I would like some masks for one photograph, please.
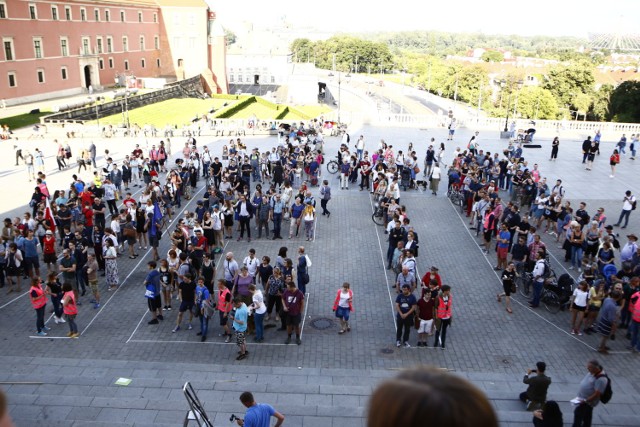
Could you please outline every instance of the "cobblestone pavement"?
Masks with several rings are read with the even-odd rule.
[[[465,221],[443,195],[444,182],[437,198],[421,191],[402,192],[401,203],[407,206],[420,240],[419,272],[423,274],[430,265],[437,265],[454,296],[454,323],[449,331],[446,351],[425,348],[395,349],[392,278],[383,263],[387,245],[383,229],[371,222],[372,203],[367,191],[339,190],[336,178],[323,171],[333,187],[330,218],[318,216],[315,242],[306,242],[302,237],[280,240],[228,241],[225,251],[233,251],[241,261],[250,247],[274,259],[280,246],[287,246],[291,256],[299,245],[305,246],[312,262],[302,345],[284,345],[284,334],[268,327],[263,344],[249,343],[250,358],[235,362],[236,346],[220,342],[219,329],[212,321],[209,340],[202,344],[196,334],[198,328],[171,333],[178,312],[167,312],[161,325],[149,325],[142,284],[150,254],[131,260],[124,256],[118,260],[122,287],[110,293],[102,282],[103,306],[95,311],[84,296],[77,322],[83,335],[77,340],[66,339],[66,325],[54,325],[48,338],[33,338],[35,318],[27,297],[8,296],[0,290],[0,356],[4,367],[0,381],[38,381],[44,384],[7,384],[12,414],[20,425],[178,425],[187,407],[180,389],[185,380],[193,381],[217,425],[227,425],[229,412],[242,413],[236,396],[245,389],[255,390],[260,401],[274,404],[288,416],[288,425],[315,426],[360,426],[370,388],[399,368],[428,363],[466,376],[486,391],[498,411],[503,425],[530,423],[530,417],[516,400],[523,370],[544,359],[553,382],[549,397],[564,402],[565,420],[572,417],[567,401],[574,397],[587,360],[595,357],[596,336],[573,336],[568,333],[568,313],[554,314],[529,308],[520,296],[515,298],[514,314],[510,315],[494,299],[502,285],[493,270],[493,255],[483,255]],[[543,175],[553,181],[561,176],[571,203],[586,200],[589,212],[604,205],[611,221],[617,219],[624,190],[640,191],[632,161],[624,158],[615,179],[608,178],[608,144],[592,173],[586,172],[578,162],[580,141],[564,142],[558,162],[547,162],[549,140],[542,150],[526,149],[525,156],[540,164]],[[629,373],[637,371],[638,357],[623,350],[627,342],[622,338],[612,343],[612,355],[599,358],[615,381],[614,401],[596,408],[596,423],[603,425],[637,425],[633,407],[639,403],[637,387]],[[368,127],[351,132],[354,141],[361,132],[367,137],[369,149],[381,138],[403,150],[412,140],[422,158],[428,138],[444,139],[444,131]],[[346,280],[352,284],[355,308],[351,332],[340,336],[331,309],[336,289]],[[203,137],[198,140],[219,154],[223,140]],[[493,151],[505,143],[481,137],[482,149]],[[134,379],[130,387],[117,387],[112,384],[120,376]],[[555,258],[563,259],[548,235],[544,237]],[[248,139],[248,147],[273,143],[263,139]],[[327,145],[328,157],[337,149],[338,141],[332,138]],[[465,146],[470,132],[463,131],[455,145]],[[638,230],[638,214],[632,213],[629,230]],[[1,189],[12,184],[12,175],[0,177]],[[552,268],[562,274],[564,263],[553,260]],[[113,149],[123,152],[129,142],[114,143]],[[7,211],[4,216],[16,216],[25,209]],[[167,239],[163,239],[159,253],[166,253]]]

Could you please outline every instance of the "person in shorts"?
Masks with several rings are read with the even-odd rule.
[[[435,298],[438,294],[438,288],[436,279],[432,279],[433,285],[430,282],[430,289],[424,292],[417,304],[417,308],[419,321],[418,332],[418,340],[417,347],[428,347],[427,337],[433,335],[434,323],[434,316]]]
[[[232,318],[233,320],[233,327],[236,337],[236,343],[240,350],[236,360],[242,360],[246,358],[248,354],[246,347],[246,337],[248,314],[248,308],[240,296],[236,296],[233,300],[233,304],[235,311]]]
[[[296,344],[300,345],[302,343],[301,338],[301,326],[302,314],[304,307],[304,294],[297,288],[295,282],[291,281],[288,281],[288,285],[282,296],[283,309],[286,314],[287,312],[287,329],[288,337],[285,342],[285,344],[290,344],[292,334],[294,327],[296,334]]]
[[[94,253],[88,253],[88,257],[87,262],[85,265],[89,286],[91,291],[93,295],[93,299],[94,309],[100,308],[100,295],[98,285],[98,273],[99,267]]]
[[[334,302],[333,309],[337,318],[340,320],[341,328],[338,334],[343,334],[351,330],[349,322],[350,313],[353,309],[352,303],[353,293],[350,289],[350,285],[348,282],[344,282],[342,288],[338,291]]]
[[[497,301],[501,303],[501,297],[505,295],[506,306],[506,310],[508,313],[512,313],[511,300],[510,295],[515,289],[515,283],[516,273],[515,264],[513,261],[508,264],[506,269],[502,273],[501,277],[503,286],[503,292],[497,295]]]
[[[218,279],[218,298],[217,307],[219,315],[220,325],[223,329],[223,334],[220,335],[225,337],[225,341],[226,343],[230,342],[231,336],[231,332],[228,323],[229,318],[229,314],[232,308],[232,295],[227,287],[226,280],[222,279]]]
[[[174,333],[180,330],[181,321],[185,312],[189,310],[189,322],[187,327],[188,331],[192,329],[193,312],[196,300],[196,284],[191,274],[187,272],[183,277],[183,281],[178,285],[179,295],[179,299],[181,302],[176,322],[176,327],[171,331]]]

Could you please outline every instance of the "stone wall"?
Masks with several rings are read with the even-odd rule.
[[[188,79],[169,84],[163,89],[138,95],[128,97],[126,103],[129,111],[140,107],[175,98],[196,97],[200,98],[206,95],[203,89],[202,81],[200,76],[196,76]],[[43,124],[50,124],[75,123],[96,120],[97,116],[104,117],[116,114],[122,113],[125,103],[125,98],[119,98],[115,100],[101,104],[94,104],[86,107],[45,116],[40,119]]]

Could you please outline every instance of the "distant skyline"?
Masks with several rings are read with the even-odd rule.
[[[589,32],[622,33],[640,33],[636,20],[640,15],[640,0],[622,0],[570,2],[555,0],[539,0],[534,3],[514,0],[451,0],[439,2],[419,2],[404,0],[397,0],[386,3],[393,6],[383,11],[372,2],[365,6],[359,2],[340,0],[326,0],[319,2],[302,2],[298,0],[273,0],[269,2],[239,2],[207,0],[223,27],[233,30],[240,28],[243,22],[259,22],[265,25],[274,24],[284,17],[297,27],[302,26],[334,32],[361,32],[431,30],[469,33],[534,35],[587,37]]]

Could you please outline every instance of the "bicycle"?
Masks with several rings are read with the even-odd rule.
[[[338,172],[339,168],[339,164],[336,156],[336,159],[331,160],[328,162],[327,163],[327,168],[328,172],[332,174],[336,174]]]
[[[382,205],[380,202],[375,202],[374,205],[374,211],[372,215],[372,219],[375,224],[382,226],[384,226],[386,222],[386,210]]]
[[[464,203],[465,199],[464,197],[464,193],[460,191],[459,185],[453,185],[450,186],[448,190],[447,195],[452,203],[456,206],[459,206],[462,214],[464,211]]]

